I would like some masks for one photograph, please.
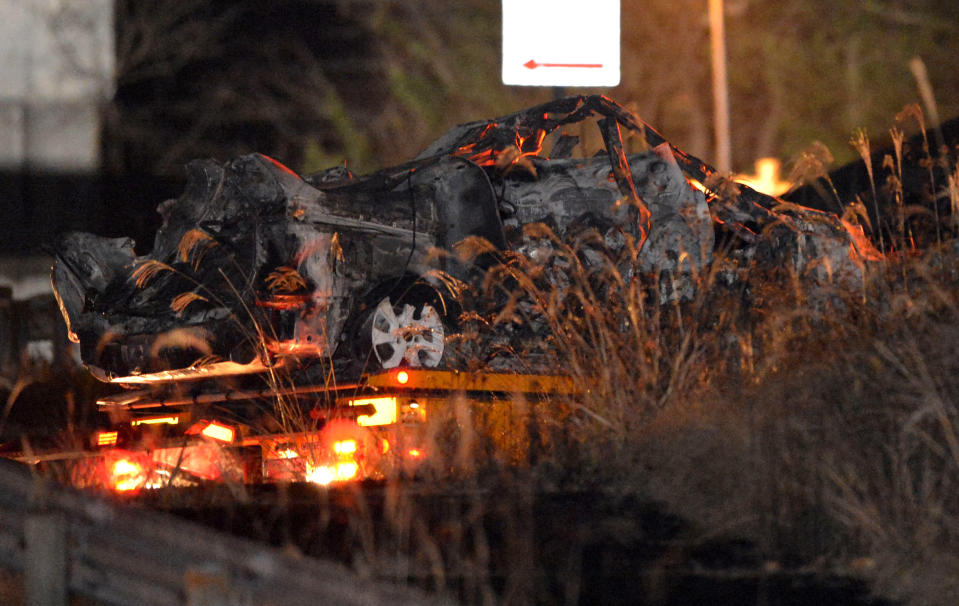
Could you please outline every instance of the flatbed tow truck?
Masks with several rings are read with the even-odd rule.
[[[127,494],[169,486],[194,486],[207,483],[267,484],[285,482],[310,482],[321,485],[414,476],[423,463],[444,455],[434,448],[437,428],[454,417],[456,402],[487,415],[510,415],[509,407],[520,399],[527,401],[549,398],[551,405],[585,391],[582,385],[566,376],[405,368],[398,368],[361,376],[358,382],[328,386],[269,387],[258,389],[222,389],[191,393],[189,381],[175,393],[149,390],[129,391],[99,399],[98,408],[111,423],[91,433],[82,448],[6,453],[9,458],[40,466],[58,465],[67,470],[70,483],[77,487]]]

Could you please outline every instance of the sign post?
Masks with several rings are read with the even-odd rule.
[[[620,80],[620,0],[610,0],[503,0],[503,47],[502,82],[507,85],[564,87],[569,86],[594,87],[610,87],[618,85]]]
[[[723,0],[709,0],[709,12],[713,89],[717,168],[724,173],[728,173],[732,168],[731,154],[728,80],[726,68],[726,59]]]

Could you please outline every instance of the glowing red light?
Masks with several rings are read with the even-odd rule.
[[[147,478],[147,471],[141,463],[131,458],[121,458],[112,462],[108,467],[110,484],[115,491],[120,492],[126,492],[137,491],[145,485]]]
[[[342,440],[334,442],[333,447],[334,453],[338,455],[352,455],[356,453],[357,449],[357,444],[356,440],[350,439],[348,440]]]

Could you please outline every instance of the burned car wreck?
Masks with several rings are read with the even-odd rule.
[[[82,359],[98,378],[128,384],[254,373],[278,365],[303,366],[312,360],[351,359],[362,369],[444,365],[445,341],[455,324],[457,309],[447,288],[452,281],[466,281],[497,259],[494,251],[469,266],[436,250],[450,250],[466,239],[482,239],[494,250],[511,250],[536,255],[523,226],[544,223],[561,239],[585,228],[597,231],[613,251],[624,241],[639,243],[633,269],[636,275],[668,273],[672,290],[660,293],[663,300],[691,298],[699,271],[711,264],[717,229],[736,239],[748,254],[790,264],[800,273],[815,276],[826,266],[831,279],[860,279],[863,262],[875,254],[860,232],[833,215],[785,203],[742,186],[721,196],[715,169],[676,148],[638,118],[604,96],[564,98],[506,116],[457,126],[408,163],[358,178],[341,167],[302,177],[266,156],[251,154],[222,164],[209,160],[190,163],[185,193],[158,206],[163,220],[149,255],[135,256],[132,241],[77,233],[65,235],[57,245],[53,285],[72,339],[80,343]],[[584,158],[570,157],[578,138],[564,133],[564,127],[596,119],[605,149],[603,154]],[[626,153],[626,135],[646,143],[647,151]]]

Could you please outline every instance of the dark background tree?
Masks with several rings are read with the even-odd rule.
[[[112,236],[133,235],[142,251],[149,249],[157,223],[156,204],[182,190],[183,165],[196,157],[222,160],[258,150],[305,173],[345,162],[358,173],[404,162],[454,124],[504,114],[551,98],[558,92],[548,87],[505,87],[500,81],[500,3],[483,1],[398,0],[179,0],[115,0],[114,9],[116,60],[114,93],[103,106],[100,175],[3,174],[0,184],[10,225],[0,247],[7,254],[33,254],[64,230],[86,230]],[[847,141],[855,128],[864,127],[874,143],[881,144],[900,109],[921,99],[909,63],[918,56],[925,63],[944,119],[959,114],[959,72],[952,67],[959,45],[959,5],[931,1],[726,0],[734,169],[747,172],[759,156],[775,156],[786,162],[817,141],[827,144],[838,164],[858,157]],[[618,87],[596,90],[568,89],[566,93],[601,92],[632,109],[680,147],[707,160],[714,159],[708,22],[705,0],[622,2],[622,81]]]
[[[431,0],[414,2],[287,0],[272,2],[201,0],[179,2],[117,0],[116,17],[118,63],[116,95],[106,113],[105,166],[108,171],[180,175],[184,161],[206,155],[222,159],[253,150],[270,154],[304,172],[346,161],[360,172],[406,160],[453,124],[514,110],[552,97],[553,89],[506,87],[500,83],[500,4],[470,0],[453,3]],[[916,55],[926,62],[944,118],[959,113],[959,74],[951,67],[959,42],[959,5],[931,1],[730,0],[726,8],[735,168],[746,171],[757,156],[770,155],[788,159],[816,140],[823,141],[840,161],[856,156],[846,143],[853,129],[863,126],[879,140],[901,107],[920,99],[908,63]],[[712,156],[712,118],[706,8],[704,0],[653,1],[622,4],[622,83],[603,92],[632,108],[681,147],[707,158]]]

